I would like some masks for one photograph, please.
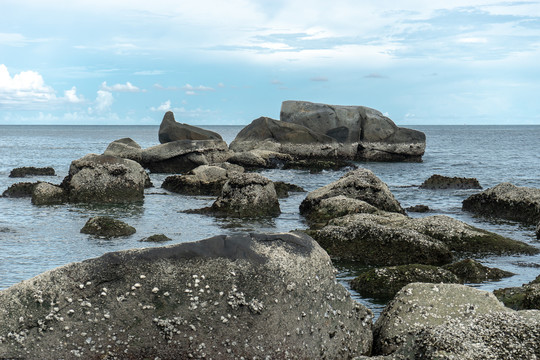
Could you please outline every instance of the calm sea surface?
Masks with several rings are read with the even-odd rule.
[[[144,204],[119,206],[84,205],[33,206],[28,198],[20,199],[0,198],[0,290],[45,271],[71,262],[99,256],[110,251],[159,245],[138,242],[142,238],[162,232],[174,240],[168,244],[199,240],[215,235],[243,232],[278,232],[307,228],[297,209],[306,194],[300,193],[281,200],[282,215],[272,220],[250,221],[219,219],[208,216],[182,213],[183,210],[208,206],[215,200],[210,197],[176,195],[159,188],[167,175],[150,174],[155,187],[146,190]],[[540,126],[408,126],[426,132],[427,148],[423,163],[358,163],[362,167],[369,168],[388,185],[403,207],[421,204],[428,205],[433,211],[427,215],[444,214],[488,230],[540,247],[540,243],[534,238],[534,226],[524,226],[514,222],[481,218],[461,211],[461,201],[477,191],[473,190],[432,191],[418,189],[418,185],[433,174],[464,177],[476,177],[485,189],[502,182],[510,182],[516,185],[540,188]],[[0,193],[15,182],[43,180],[59,184],[67,173],[71,161],[90,153],[102,153],[110,142],[123,137],[131,137],[143,147],[158,145],[158,126],[0,126]],[[490,257],[479,259],[484,264],[501,268],[518,274],[501,281],[473,285],[486,290],[519,285],[532,280],[540,273],[540,256],[523,256]],[[111,240],[101,239],[79,233],[88,218],[96,215],[107,215],[123,220],[136,228],[138,233],[129,237]],[[336,180],[343,175],[345,171],[325,172],[314,175],[304,171],[288,170],[268,170],[261,173],[268,178],[297,184],[310,191]],[[8,177],[11,169],[22,166],[53,167],[58,176],[14,179]],[[207,126],[207,128],[220,133],[227,143],[231,142],[242,127],[236,126]],[[359,271],[353,264],[336,264],[343,285]],[[362,298],[353,292],[353,296],[378,313],[383,305],[367,298]],[[426,216],[421,213],[410,216]]]

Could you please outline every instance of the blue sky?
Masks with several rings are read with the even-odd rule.
[[[285,100],[302,100],[344,105],[363,105],[378,109],[399,125],[416,124],[540,124],[540,1],[334,0],[282,0],[266,1],[244,0],[77,0],[2,0],[0,7],[0,124],[159,124],[166,110],[173,110],[177,121],[198,125],[247,124],[259,116],[279,117],[281,102]]]

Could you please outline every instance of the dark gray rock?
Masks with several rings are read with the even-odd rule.
[[[327,135],[342,144],[350,144],[355,146],[347,146],[348,151],[342,151],[342,154],[349,153],[357,160],[384,161],[420,161],[425,149],[425,134],[419,131],[397,127],[391,120],[378,111],[367,107],[359,106],[340,106],[314,103],[303,101],[284,101],[281,108],[280,120],[304,126],[315,132]]]
[[[421,184],[419,188],[426,189],[433,189],[431,190],[440,189],[482,189],[481,185],[476,178],[450,177],[435,174]]]
[[[506,305],[506,306],[515,310],[532,309],[540,310],[540,274],[536,279],[527,284],[523,284],[521,287],[501,288],[494,291],[495,296]]]
[[[256,173],[246,173],[242,174],[236,174],[229,179],[223,186],[221,194],[212,205],[210,211],[214,214],[220,216],[245,217],[276,216],[281,213],[277,194],[274,185],[270,180]]]
[[[134,161],[113,156],[104,155],[88,154],[82,158],[74,161],[71,164],[68,176],[63,181],[62,186],[68,194],[68,198],[70,202],[104,203],[118,203],[136,201],[141,201],[144,197],[144,189],[147,179],[147,175],[141,165]]]
[[[43,182],[39,182],[33,189],[31,202],[35,205],[48,205],[61,204],[67,201],[67,193],[62,187],[55,185]]]
[[[39,182],[29,183],[31,182],[21,182],[19,183],[15,183],[10,186],[3,192],[2,197],[20,198],[25,197],[31,197],[33,192],[34,188]]]
[[[305,192],[305,189],[297,185],[281,181],[275,181],[274,184],[278,198],[285,198],[289,197],[289,193],[292,192]]]
[[[81,233],[99,236],[108,237],[115,237],[128,236],[133,234],[137,231],[135,228],[119,220],[114,219],[110,217],[101,216],[97,216],[89,219],[84,226],[80,231]]]
[[[409,212],[412,212],[425,213],[430,211],[430,209],[428,206],[424,205],[416,205],[407,208],[405,209]]]
[[[220,166],[201,165],[185,175],[176,175],[168,176],[164,181],[161,188],[177,193],[188,195],[210,195],[217,196],[221,194],[223,186],[229,178],[235,174],[243,173],[244,169],[241,167],[232,167],[228,170]]]
[[[460,279],[452,272],[436,266],[416,264],[389,267],[375,268],[362,273],[351,281],[351,288],[355,290],[364,296],[387,299],[391,299],[402,288],[406,285],[414,282],[433,283],[459,283]]]
[[[164,242],[171,241],[172,239],[163,234],[155,234],[148,237],[144,238],[139,241],[143,242]]]
[[[130,138],[123,138],[114,141],[109,144],[103,155],[109,155],[132,160],[141,163],[142,159],[142,152],[143,150],[140,145]]]
[[[540,222],[539,222],[536,228],[536,235],[537,239],[539,239],[540,241]]]
[[[67,265],[42,274],[0,292],[0,358],[55,359],[65,358],[174,359],[200,358],[225,359],[247,359],[271,357],[277,359],[348,359],[370,353],[372,341],[371,325],[372,313],[352,299],[346,289],[336,281],[330,257],[310,238],[302,234],[243,234],[230,236],[218,236],[197,242],[154,248],[130,250],[106,254],[101,257]]]
[[[180,140],[222,140],[222,137],[218,134],[212,131],[186,124],[176,122],[172,111],[167,111],[164,116],[160,126],[158,135],[160,143],[165,143]]]
[[[463,282],[474,283],[478,283],[486,281],[493,281],[512,276],[516,274],[496,268],[492,268],[485,266],[473,259],[465,259],[455,263],[443,266],[443,268],[453,273]]]
[[[462,206],[463,210],[469,211],[486,216],[502,218],[521,222],[532,225],[537,224],[540,217],[540,189],[524,187],[518,187],[509,183],[502,183],[477,194],[473,195],[463,201]]]
[[[30,176],[55,176],[55,170],[51,167],[44,167],[40,168],[32,167],[19,167],[21,168],[16,168],[11,171],[9,177],[16,178]]]
[[[365,169],[358,169],[349,172],[337,181],[310,192],[300,205],[300,213],[305,216],[309,216],[317,207],[320,202],[324,199],[341,195],[353,199],[361,200],[381,210],[392,212],[405,213],[401,206],[390,191],[387,185],[383,182],[369,170]]]
[[[366,213],[370,214],[379,212],[379,209],[365,201],[341,195],[331,197],[322,199],[317,205],[315,205],[309,213],[305,215],[305,217],[311,229],[319,228],[327,224],[330,220],[352,214],[361,213]]]

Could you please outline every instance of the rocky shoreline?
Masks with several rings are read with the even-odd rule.
[[[385,184],[370,171],[360,168],[349,172],[339,179],[307,194],[299,209],[310,228],[282,234],[219,235],[205,240],[162,247],[108,253],[100,257],[60,267],[0,291],[0,349],[0,357],[25,358],[221,358],[436,359],[518,358],[531,359],[540,356],[540,318],[537,280],[520,288],[500,289],[494,294],[463,285],[513,275],[481,264],[483,256],[539,253],[539,248],[477,228],[444,215],[410,218]],[[161,187],[180,194],[216,196],[215,202],[209,208],[191,210],[209,216],[271,218],[280,213],[279,198],[289,191],[304,191],[289,184],[278,184],[252,171],[263,168],[285,168],[300,163],[326,163],[330,169],[338,160],[419,161],[425,147],[425,136],[397,127],[374,109],[359,107],[340,107],[302,102],[284,102],[280,121],[262,117],[246,127],[228,147],[217,134],[175,122],[172,113],[166,113],[158,135],[161,144],[144,150],[129,138],[113,141],[102,155],[91,154],[73,162],[69,174],[61,184],[25,183],[6,190],[3,196],[27,196],[38,206],[73,202],[113,204],[144,201],[144,187],[150,185],[146,170],[171,173]],[[489,189],[464,201],[464,210],[506,218],[511,213],[527,214],[524,223],[539,222],[537,189],[522,189],[503,184],[494,191]],[[344,287],[336,281],[332,259],[349,259],[372,268],[351,281],[352,288],[382,298],[392,299],[374,324],[372,311],[354,301]],[[136,230],[108,219],[90,219],[89,224],[98,223],[93,236],[126,236]],[[428,191],[465,186],[478,187],[472,179],[434,177]],[[409,143],[410,153],[405,156],[404,146]],[[157,241],[167,241],[166,236],[156,236]],[[470,256],[480,261],[460,260]]]

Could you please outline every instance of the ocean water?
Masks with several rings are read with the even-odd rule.
[[[183,210],[209,206],[215,198],[202,196],[186,196],[170,193],[159,187],[168,174],[150,174],[155,187],[146,190],[144,203],[120,206],[108,206],[73,204],[52,206],[33,206],[28,199],[0,198],[0,290],[43,272],[68,263],[98,256],[110,251],[162,245],[139,242],[142,238],[162,232],[173,240],[166,245],[208,238],[215,235],[243,232],[280,232],[307,228],[298,211],[299,204],[305,197],[306,193],[296,193],[280,202],[282,214],[274,220],[254,220],[217,219],[210,216],[182,213]],[[356,163],[361,167],[369,168],[388,185],[403,207],[421,204],[427,205],[433,210],[426,214],[409,214],[414,217],[441,214],[447,215],[484,229],[540,247],[534,235],[534,226],[525,226],[515,222],[478,217],[461,210],[461,201],[478,190],[424,190],[417,187],[433,174],[477,178],[485,189],[502,182],[510,182],[516,185],[540,188],[540,126],[408,126],[426,132],[427,148],[423,163]],[[131,137],[143,147],[158,145],[158,126],[0,126],[0,193],[15,182],[43,180],[59,184],[68,171],[70,162],[89,153],[102,153],[110,142],[123,137]],[[520,285],[530,281],[540,274],[540,256],[510,256],[479,258],[482,263],[513,272],[515,276],[496,282],[488,282],[472,285],[487,290]],[[79,233],[88,218],[98,215],[113,216],[137,228],[137,233],[129,237],[114,239],[102,239]],[[275,181],[281,180],[299,185],[310,191],[336,180],[347,171],[327,171],[317,174],[296,170],[264,170],[261,174]],[[52,167],[57,171],[55,177],[8,178],[11,169],[23,166]],[[362,270],[352,263],[336,263],[339,280],[348,288],[348,280]],[[205,126],[221,135],[230,144],[242,126]],[[379,314],[384,305],[376,300],[362,297],[351,290],[354,297]]]

